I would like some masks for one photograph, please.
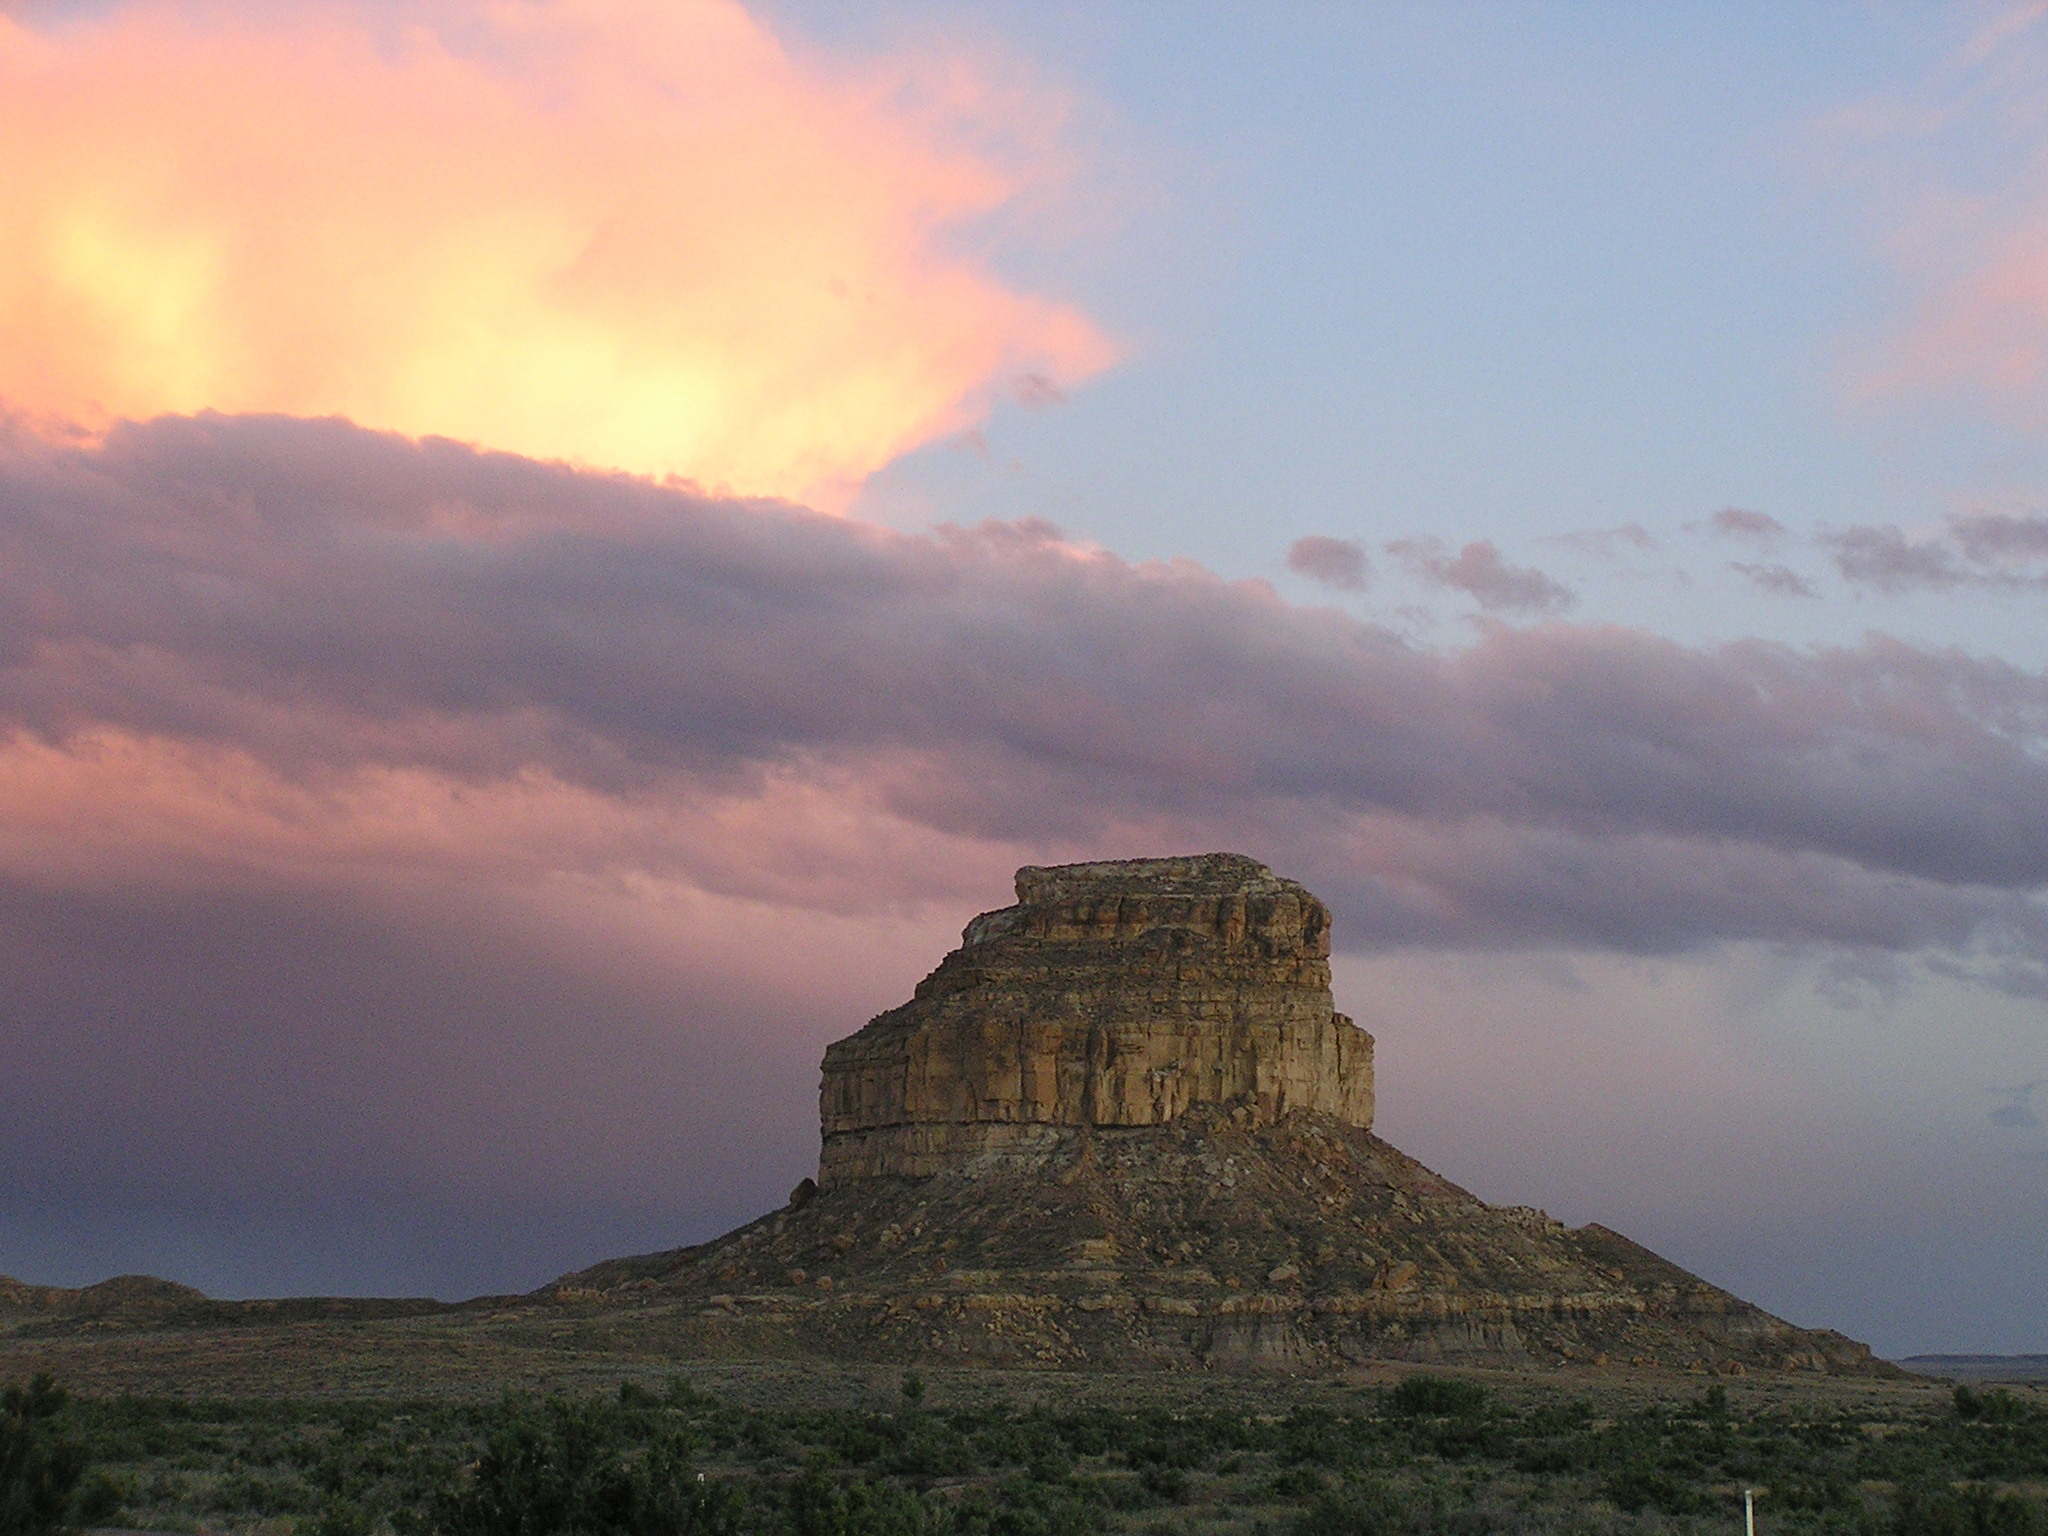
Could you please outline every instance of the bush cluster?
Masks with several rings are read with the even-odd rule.
[[[1761,1488],[1768,1536],[2047,1536],[2048,1410],[2022,1394],[1961,1389],[1939,1410],[1754,1407],[1738,1413],[1723,1389],[1620,1411],[1564,1396],[1510,1404],[1471,1381],[1423,1372],[1390,1389],[1272,1413],[1076,1405],[951,1407],[933,1403],[914,1376],[872,1410],[756,1409],[723,1402],[680,1383],[579,1399],[508,1397],[494,1403],[196,1403],[128,1399],[68,1401],[47,1380],[7,1391],[0,1419],[0,1536],[45,1536],[73,1524],[119,1521],[158,1529],[243,1527],[270,1536],[1090,1536],[1094,1533],[1241,1536],[1733,1536],[1742,1487]]]

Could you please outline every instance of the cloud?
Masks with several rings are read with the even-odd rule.
[[[2048,1085],[2048,1079],[2041,1079],[2010,1088],[1998,1088],[1991,1091],[2007,1101],[1989,1112],[1988,1117],[1993,1124],[2005,1129],[2030,1130],[2040,1128],[2042,1121],[2032,1106],[2033,1096],[2041,1088]]]
[[[1467,543],[1455,557],[1448,554],[1440,542],[1432,538],[1392,541],[1385,546],[1387,553],[1404,561],[1412,572],[1432,584],[1467,593],[1489,612],[1556,613],[1575,603],[1575,593],[1534,568],[1508,565],[1490,540]]]
[[[1851,366],[1849,392],[1865,402],[1888,403],[1943,397],[1988,407],[2024,431],[2048,428],[2048,110],[2040,84],[2048,67],[2048,12],[2036,4],[2005,7],[1941,60],[1913,90],[1854,104],[1820,123],[1820,140],[1834,152],[1841,174],[1868,190],[1888,255],[1901,278],[1902,314]]]
[[[1713,532],[1726,536],[1765,541],[1781,538],[1786,530],[1780,521],[1766,513],[1729,506],[1716,512],[1708,520],[1707,525]]]
[[[204,409],[323,416],[835,506],[870,472],[909,448],[974,426],[1000,393],[1044,405],[1109,364],[1115,349],[1082,313],[1007,284],[960,237],[1025,194],[1054,196],[1063,170],[1058,96],[963,56],[842,62],[790,49],[732,0],[439,1],[398,11],[366,1],[235,8],[188,0],[136,0],[74,15],[0,25],[0,403],[41,421],[84,423]]]
[[[1323,535],[1310,535],[1296,540],[1288,550],[1287,565],[1289,569],[1312,580],[1339,590],[1357,592],[1364,590],[1370,578],[1370,564],[1362,547],[1353,542]]]
[[[1607,559],[1617,558],[1624,548],[1641,551],[1657,549],[1657,540],[1640,524],[1628,523],[1609,528],[1580,530],[1546,537],[1545,541]]]
[[[22,438],[0,464],[0,869],[86,887],[147,877],[239,882],[437,870],[443,878],[654,880],[827,909],[949,898],[948,868],[975,890],[1014,860],[1066,850],[1248,844],[1349,893],[1349,941],[1447,946],[1570,941],[1656,952],[1738,935],[1895,948],[2037,945],[2035,894],[2048,879],[2048,682],[2022,669],[1873,638],[1858,648],[1800,651],[1755,641],[1702,651],[1611,626],[1500,630],[1462,651],[1432,654],[1329,609],[1291,609],[1262,584],[1229,584],[1190,564],[1131,565],[1036,524],[992,524],[919,536],[323,422],[207,417],[116,428],[101,447],[60,449]]]
[[[1823,536],[1822,543],[1830,549],[1837,569],[1846,581],[1894,596],[1916,590],[2048,591],[2048,516],[2036,514],[1973,513],[1947,516],[1939,527],[1914,537],[1891,524],[1858,526]]]
[[[2027,559],[2048,561],[2048,514],[1979,513],[1952,516],[1948,521],[1949,530],[1966,558],[1981,566]]]
[[[1761,590],[1779,595],[1817,598],[1817,593],[1802,576],[1782,564],[1730,561],[1727,568],[1740,574]]]

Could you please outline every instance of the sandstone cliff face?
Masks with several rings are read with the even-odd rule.
[[[1373,1114],[1372,1038],[1333,1010],[1328,972],[1330,913],[1312,894],[1247,857],[1215,855],[1024,869],[1017,874],[1017,905],[975,917],[955,950],[919,985],[913,1000],[830,1047],[823,1063],[821,1185],[879,1176],[922,1177],[982,1160],[1045,1156],[1074,1128],[1160,1126],[1199,1106],[1219,1106],[1240,1126],[1271,1124],[1294,1110],[1318,1111],[1363,1130]]]

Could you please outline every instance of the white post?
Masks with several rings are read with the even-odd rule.
[[[1745,1488],[1744,1492],[1745,1512],[1745,1530],[1746,1536],[1755,1536],[1754,1505],[1754,1490]]]

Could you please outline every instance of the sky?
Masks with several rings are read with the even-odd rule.
[[[0,9],[0,1273],[58,1285],[149,1271],[224,1295],[509,1293],[607,1256],[697,1242],[774,1206],[815,1166],[817,1062],[825,1044],[903,999],[1022,864],[1229,848],[1263,858],[1332,904],[1337,1002],[1377,1036],[1381,1132],[1480,1196],[1611,1226],[1802,1325],[1837,1327],[1890,1355],[2048,1346],[2048,136],[2048,17],[2042,6],[823,4],[816,0],[17,1]]]

